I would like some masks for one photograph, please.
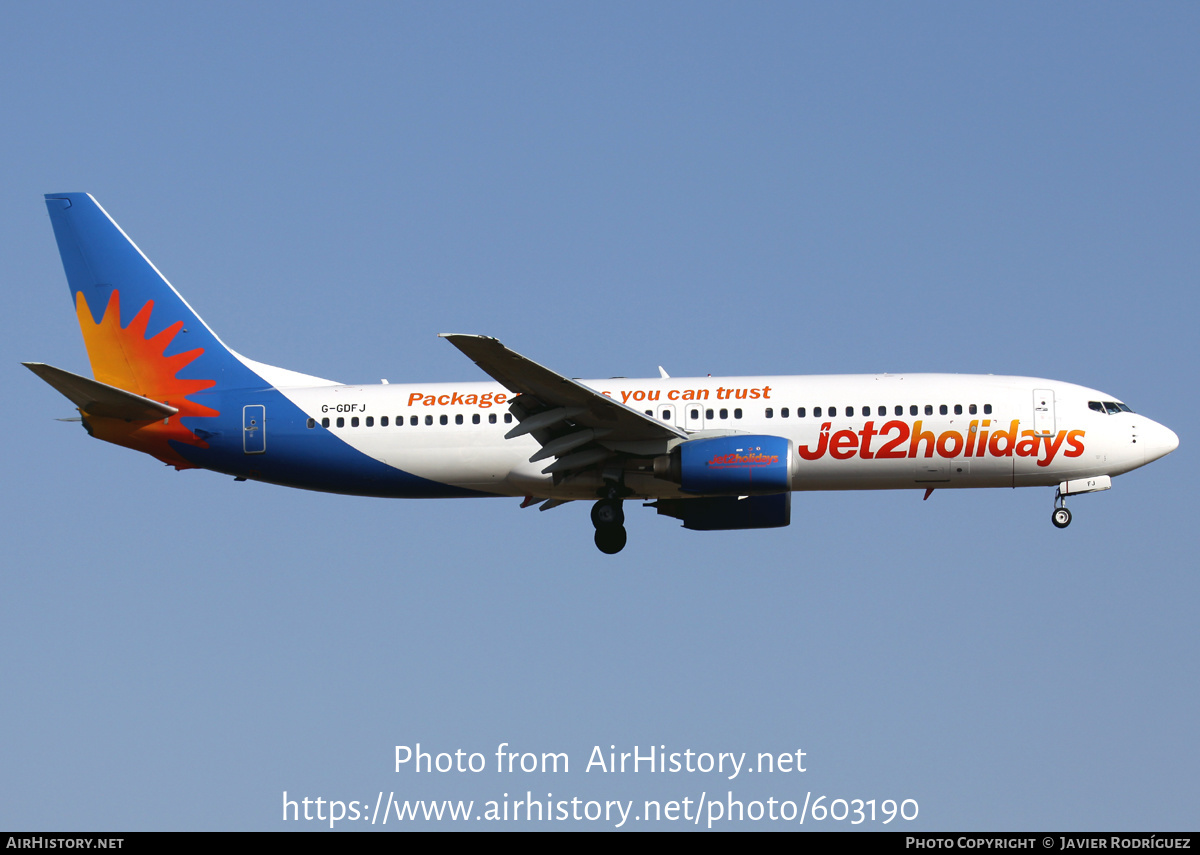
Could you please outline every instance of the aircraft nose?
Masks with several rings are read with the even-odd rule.
[[[1170,429],[1160,424],[1150,421],[1141,432],[1144,457],[1144,462],[1149,463],[1162,457],[1174,451],[1179,445],[1178,436]]]

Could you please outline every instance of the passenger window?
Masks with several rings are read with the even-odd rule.
[[[802,407],[798,407],[796,413],[796,418],[806,418],[806,408]]]
[[[977,414],[977,405],[971,404],[969,407],[969,414],[973,415]]]
[[[323,417],[321,423],[323,428],[329,428],[330,424],[330,419],[327,417]]]
[[[699,409],[694,408],[690,410],[690,418],[694,420],[699,419]]]
[[[476,425],[480,424],[481,420],[480,414],[477,413],[472,415],[472,424]]]
[[[387,427],[389,424],[389,417],[383,416],[380,420],[380,425],[383,427]]]
[[[837,408],[832,406],[828,408],[828,414],[830,418],[836,417],[837,413]]]
[[[488,419],[489,424],[497,424],[497,415],[494,413],[490,413]]]
[[[903,405],[895,405],[894,410],[894,416],[902,416],[904,411]]]
[[[461,425],[464,423],[463,414],[456,414],[455,421],[456,425]]]
[[[785,407],[781,409],[781,418],[789,418],[789,408]]]
[[[418,416],[414,415],[410,417],[410,426],[417,426],[419,422]]]
[[[918,415],[918,405],[910,405],[910,416],[914,416]]]
[[[312,418],[308,418],[306,425],[309,430],[315,428],[316,421]]]
[[[961,403],[954,406],[954,411],[955,415],[961,415],[963,410]]]
[[[433,423],[433,415],[426,415],[425,420],[425,424],[430,427]]]
[[[441,425],[448,425],[448,416],[444,414],[439,417],[439,421]]]
[[[365,427],[374,427],[374,417],[366,417],[365,422]]]
[[[714,419],[714,409],[706,409],[706,419]]]
[[[765,408],[765,417],[768,419],[773,418],[773,408]]]
[[[939,406],[939,415],[948,415],[948,406],[944,404]]]
[[[992,412],[992,404],[984,404],[984,414],[990,415]]]
[[[359,418],[356,416],[351,418],[351,427],[358,427],[360,422]]]
[[[822,418],[822,407],[814,407],[813,412],[814,418]]]
[[[511,413],[504,413],[504,423],[509,424],[513,422],[513,417]]]
[[[734,419],[741,419],[743,414],[742,408],[736,408],[734,411]]]
[[[728,410],[723,408],[720,411],[720,419],[728,419]]]
[[[344,417],[338,417],[336,421],[336,426],[339,428],[343,428],[345,425],[345,421]]]
[[[925,415],[933,415],[933,409],[932,405],[927,404],[924,408]]]
[[[881,417],[886,416],[887,410],[886,406],[880,405],[877,410],[877,415]]]

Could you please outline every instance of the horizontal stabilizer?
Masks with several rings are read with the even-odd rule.
[[[78,375],[43,363],[22,363],[42,379],[66,397],[83,412],[91,416],[117,418],[133,421],[150,421],[168,417],[180,411],[176,408],[101,382]]]

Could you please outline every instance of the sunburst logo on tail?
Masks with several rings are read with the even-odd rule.
[[[206,449],[207,444],[181,423],[184,417],[216,417],[220,412],[191,401],[186,396],[216,386],[216,380],[178,378],[178,373],[202,355],[203,347],[168,356],[164,353],[183,328],[183,321],[178,321],[152,337],[147,337],[147,330],[154,304],[153,300],[147,301],[126,327],[121,328],[119,291],[114,289],[100,321],[95,321],[82,291],[76,294],[77,314],[95,378],[99,381],[175,407],[180,412],[168,418],[151,422],[128,422],[118,419],[89,417],[88,422],[95,437],[147,453],[179,469],[195,468],[170,445],[170,440]]]

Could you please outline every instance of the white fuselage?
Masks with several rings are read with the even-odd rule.
[[[791,440],[794,458],[790,481],[792,490],[943,488],[1050,486],[1072,479],[1125,473],[1176,448],[1177,438],[1168,429],[1134,412],[1097,412],[1095,402],[1117,402],[1112,396],[1073,384],[1036,378],[949,374],[852,375],[588,380],[581,383],[619,402],[699,436],[714,432],[780,436]],[[319,426],[326,424],[341,440],[374,459],[426,479],[491,494],[571,499],[593,497],[600,478],[576,478],[558,485],[542,471],[546,461],[528,462],[540,446],[531,436],[503,437],[515,424],[506,407],[512,395],[497,383],[330,386],[279,389]],[[640,498],[683,497],[677,486],[648,472],[628,474],[626,484]]]

